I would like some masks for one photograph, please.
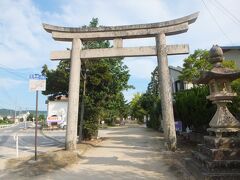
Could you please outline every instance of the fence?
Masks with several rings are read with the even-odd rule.
[[[6,125],[0,125],[0,129],[3,128],[5,128],[13,126],[15,124],[8,124]]]

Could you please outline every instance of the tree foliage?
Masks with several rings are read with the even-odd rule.
[[[130,103],[131,113],[131,117],[138,120],[139,122],[143,122],[144,118],[144,115],[146,115],[146,113],[145,109],[141,106],[142,94],[138,93],[136,94],[135,94],[131,102]]]
[[[200,77],[200,75],[201,71],[205,71],[211,69],[212,66],[211,65],[207,60],[209,56],[209,51],[205,50],[197,49],[199,50],[195,50],[193,54],[191,54],[185,59],[184,60],[183,69],[182,74],[178,77],[182,80],[189,82],[194,82],[194,80]]]
[[[130,104],[131,114],[134,117],[138,119],[139,119],[142,123],[144,115],[147,119],[147,127],[153,128],[158,130],[160,129],[161,113],[161,103],[159,95],[158,73],[157,67],[156,67],[152,73],[151,80],[148,85],[148,87],[146,93],[140,94],[136,94]]]
[[[132,87],[128,85],[128,81],[130,76],[127,66],[123,64],[122,59],[120,58],[102,58],[95,60],[85,60],[82,64],[82,70],[86,72],[87,76],[86,81],[86,88],[84,120],[84,126],[83,133],[85,138],[89,138],[97,134],[98,122],[102,119],[107,118],[111,118],[122,117],[126,116],[125,109],[126,111],[126,103],[123,96],[122,91]],[[53,99],[60,95],[64,95],[68,96],[69,71],[70,67],[70,61],[61,61],[55,70],[49,70],[45,64],[43,67],[42,73],[47,76],[47,86],[46,91],[42,94],[49,95]],[[103,40],[98,41],[89,41],[83,42],[83,49],[111,48],[109,41]],[[98,18],[93,18],[88,27],[98,27]],[[83,81],[81,78],[80,87],[80,92],[79,96],[81,100],[81,98],[83,87]]]
[[[27,121],[33,121],[34,116],[31,112],[27,117]]]
[[[157,66],[151,74],[151,80],[148,85],[148,87],[146,93],[149,94],[153,95],[158,96],[159,92],[159,83],[158,72],[158,68]]]
[[[0,119],[0,125],[11,124],[15,122],[9,120],[7,117],[3,117],[3,119]]]
[[[237,96],[233,98],[235,99],[232,100],[232,103],[229,103],[228,106],[229,109],[232,114],[238,119],[240,119],[240,79],[236,79],[238,80],[233,81],[231,84],[233,91],[237,93]]]

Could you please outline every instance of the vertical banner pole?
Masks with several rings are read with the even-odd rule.
[[[37,135],[38,121],[38,89],[36,92],[36,110],[35,125],[35,162],[37,159]]]

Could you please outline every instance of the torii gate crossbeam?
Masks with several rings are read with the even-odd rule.
[[[179,34],[188,31],[188,25],[195,22],[199,14],[198,12],[178,19],[158,23],[142,24],[122,26],[103,26],[95,28],[83,27],[76,28],[55,26],[47,24],[43,24],[43,28],[48,32],[52,34],[53,39],[60,41],[67,41],[72,42],[72,49],[64,51],[53,51],[51,54],[51,60],[66,60],[71,59],[69,90],[69,98],[67,118],[68,124],[66,134],[66,150],[72,150],[76,149],[77,135],[77,125],[79,101],[79,90],[81,66],[81,59],[96,59],[106,57],[125,57],[148,56],[157,56],[158,62],[158,66],[160,87],[160,91],[164,132],[167,145],[170,150],[176,150],[176,136],[172,102],[172,94],[169,73],[167,55],[187,54],[190,51],[188,45],[166,45],[166,36]],[[124,39],[139,38],[144,38],[147,37],[155,37],[156,41],[156,46],[134,47],[128,48],[124,48],[122,44]],[[113,48],[101,49],[82,49],[82,41],[91,41],[93,40],[113,40],[114,44]]]

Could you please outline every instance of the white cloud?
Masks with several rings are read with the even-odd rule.
[[[14,0],[10,1],[6,0],[0,0],[0,9],[1,13],[0,18],[0,57],[0,63],[13,68],[39,68],[39,72],[42,64],[51,64],[49,58],[50,51],[54,47],[63,47],[54,42],[49,35],[43,30],[42,25],[42,17],[41,19],[42,12],[35,7],[33,3],[29,0],[21,0],[23,1]]]
[[[124,63],[125,64],[129,67],[130,73],[134,78],[144,79],[146,80],[150,80],[151,76],[151,72],[153,71],[157,64],[157,62],[156,58],[142,57],[138,57],[140,58],[125,58]]]
[[[17,80],[9,78],[0,78],[0,88],[5,88],[6,89],[13,88],[21,84],[26,83],[25,81]]]
[[[145,93],[143,92],[142,92],[136,89],[130,89],[132,90],[123,91],[124,96],[126,101],[129,102],[131,101],[135,94],[140,93]]]
[[[137,23],[149,22],[149,20],[153,21],[157,20],[158,21],[165,20],[163,19],[169,17],[169,12],[165,2],[157,0],[148,0],[147,2],[144,0],[123,0],[119,1],[99,0],[86,1],[80,0],[74,0],[65,2],[61,6],[62,12],[60,16],[54,15],[60,20],[61,18],[61,24],[73,26],[80,26],[84,24],[88,24],[92,17],[99,17],[101,25],[119,25]]]

